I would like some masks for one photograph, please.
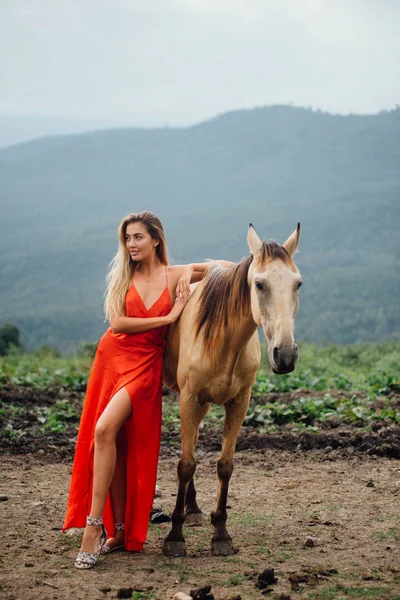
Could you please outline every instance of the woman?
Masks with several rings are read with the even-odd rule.
[[[163,350],[168,325],[178,319],[190,294],[190,283],[201,279],[209,263],[181,266],[168,266],[166,241],[160,220],[152,213],[142,212],[125,217],[119,227],[119,249],[109,269],[105,305],[105,314],[111,325],[100,341],[90,377],[78,435],[67,510],[63,531],[69,528],[86,526],[80,551],[75,562],[77,568],[84,569],[94,567],[100,554],[123,547],[131,551],[141,551],[145,542],[155,488],[161,428]],[[104,524],[111,535],[107,540]]]

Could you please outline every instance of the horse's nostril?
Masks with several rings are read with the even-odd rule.
[[[279,352],[277,347],[274,347],[273,352],[273,359],[276,365],[277,363],[278,365],[279,357]]]

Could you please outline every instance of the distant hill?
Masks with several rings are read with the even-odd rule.
[[[174,262],[201,260],[211,257],[235,260],[247,254],[246,239],[248,222],[253,222],[260,236],[283,242],[300,220],[303,230],[297,261],[304,278],[296,335],[302,340],[344,342],[379,340],[400,334],[399,224],[400,188],[400,110],[369,116],[341,116],[292,107],[275,106],[228,113],[193,127],[178,129],[122,129],[47,138],[0,150],[0,321],[10,319],[18,325],[29,348],[48,342],[68,351],[78,341],[96,340],[105,328],[102,318],[103,283],[107,266],[116,249],[116,229],[121,218],[130,211],[153,210],[163,219]]]
[[[36,115],[24,115],[0,114],[0,148],[30,141],[34,139],[52,135],[61,135],[91,131],[108,129],[112,127],[126,126],[127,122],[117,118],[112,120],[98,119],[71,118],[63,117]]]

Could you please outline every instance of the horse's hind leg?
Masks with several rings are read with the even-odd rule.
[[[233,458],[238,435],[249,405],[250,400],[251,388],[247,388],[234,399],[225,406],[226,414],[224,428],[222,450],[221,455],[217,463],[217,470],[219,482],[216,509],[211,515],[211,521],[214,527],[214,533],[212,538],[211,547],[212,554],[226,556],[235,553],[231,537],[226,528],[227,514],[226,509],[229,483],[233,470]]]
[[[194,483],[194,478],[192,478],[188,486],[186,498],[186,503],[185,507],[186,509],[185,526],[194,527],[203,525],[206,521],[203,513],[199,507],[196,500],[196,495],[197,495]],[[199,434],[199,426],[209,409],[209,403],[205,403],[201,409],[199,416],[199,421],[197,424],[197,431],[195,445],[197,445]]]
[[[166,539],[164,540],[163,549],[164,554],[168,556],[186,556],[186,547],[182,529],[185,518],[185,506],[186,496],[189,484],[193,478],[196,466],[194,452],[202,408],[197,402],[196,397],[185,397],[183,392],[181,393],[180,410],[182,449],[182,455],[178,465],[178,475],[179,483],[176,504],[175,508],[172,514],[172,527]]]
[[[186,500],[185,526],[192,527],[202,526],[206,523],[206,519],[203,513],[199,507],[196,500],[196,492],[193,477],[188,486]]]

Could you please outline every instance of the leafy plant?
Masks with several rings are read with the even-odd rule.
[[[73,409],[67,400],[58,400],[55,405],[48,411],[48,415],[44,423],[44,428],[54,433],[62,433],[66,430],[68,423],[75,423],[79,421],[79,417]]]

